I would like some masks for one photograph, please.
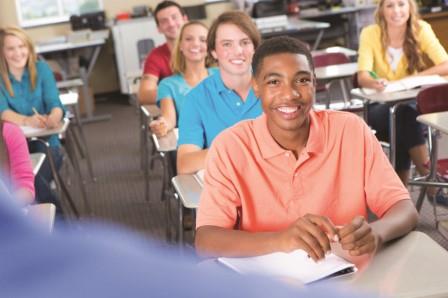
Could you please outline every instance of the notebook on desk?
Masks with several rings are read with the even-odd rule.
[[[237,258],[218,258],[219,262],[239,273],[244,274],[248,274],[265,275],[277,278],[297,281],[306,284],[319,280],[352,273],[358,271],[355,265],[332,253],[326,256],[324,260],[316,262],[309,258],[306,252],[302,250],[296,250],[289,253],[278,252],[255,257]]]
[[[438,75],[430,75],[426,76],[414,76],[395,81],[388,83],[382,93],[388,93],[408,90],[419,87],[427,85],[431,85],[447,83],[448,81],[444,78]],[[366,94],[373,94],[378,92],[373,89],[366,88],[362,88],[362,92]]]

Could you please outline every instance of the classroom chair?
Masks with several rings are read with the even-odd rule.
[[[353,100],[350,99],[348,90],[350,89],[349,83],[345,77],[341,79],[337,79],[324,83],[318,83],[316,87],[316,91],[325,94],[326,99],[325,108],[328,109],[341,110],[353,112],[362,112],[363,108],[363,102],[355,99]],[[350,59],[344,54],[340,52],[328,53],[324,53],[313,55],[313,61],[315,68],[320,67],[350,63]],[[333,97],[330,91],[335,89],[337,86],[333,87],[335,83],[339,84],[339,89],[342,94],[342,101],[333,102]]]
[[[427,191],[427,187],[435,187],[448,188],[448,159],[438,159],[438,139],[440,136],[440,132],[432,127],[428,126],[428,142],[431,159],[430,172],[427,176],[414,178],[408,183],[411,185],[416,185],[421,186],[420,193],[416,205],[417,210],[420,211],[424,199]],[[417,100],[417,107],[420,114],[436,113],[437,112],[448,111],[448,84],[442,84],[424,88],[418,93]],[[433,209],[436,223],[436,227],[438,224],[437,204],[434,197],[427,197],[433,204]]]

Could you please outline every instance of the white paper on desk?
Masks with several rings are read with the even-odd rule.
[[[306,252],[302,250],[296,250],[289,253],[278,252],[255,257],[239,258],[218,258],[219,262],[242,274],[248,274],[267,275],[273,277],[297,280],[305,284],[329,277],[336,273],[347,274],[358,271],[355,265],[331,253],[325,257],[325,259],[316,263],[312,259],[308,257]]]
[[[407,90],[427,85],[431,85],[447,83],[448,81],[444,78],[438,75],[429,75],[425,76],[413,76],[396,81],[388,82],[385,88],[381,93],[388,93]],[[362,92],[369,95],[373,94],[378,92],[374,89],[366,88],[362,88]]]
[[[26,135],[32,135],[39,134],[46,130],[46,128],[38,128],[27,126],[20,126],[21,129],[25,136]]]

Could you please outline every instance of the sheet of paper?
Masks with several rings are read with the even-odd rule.
[[[249,274],[266,275],[278,278],[285,278],[294,279],[306,284],[329,276],[337,272],[347,269],[352,272],[357,270],[355,265],[333,254],[327,255],[324,260],[317,262],[308,257],[306,252],[302,250],[296,250],[289,253],[279,252],[255,257],[239,258],[218,258],[218,261],[238,272],[242,274]]]

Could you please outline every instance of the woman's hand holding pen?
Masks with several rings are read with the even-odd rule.
[[[388,82],[386,79],[380,78],[378,76],[375,72],[371,71],[369,71],[369,74],[372,79],[369,84],[368,88],[370,88],[374,89],[378,91],[383,91],[386,86],[387,86]]]
[[[324,259],[326,254],[331,251],[330,242],[333,241],[338,241],[337,230],[331,221],[326,217],[317,215],[308,214],[300,218],[285,230],[279,232],[279,238],[280,250],[287,252],[297,249],[301,249],[307,252],[310,257],[315,261]]]
[[[37,128],[43,128],[47,126],[47,120],[45,115],[40,115],[34,107],[33,110],[33,115],[25,117],[23,123],[25,126],[29,126]]]

